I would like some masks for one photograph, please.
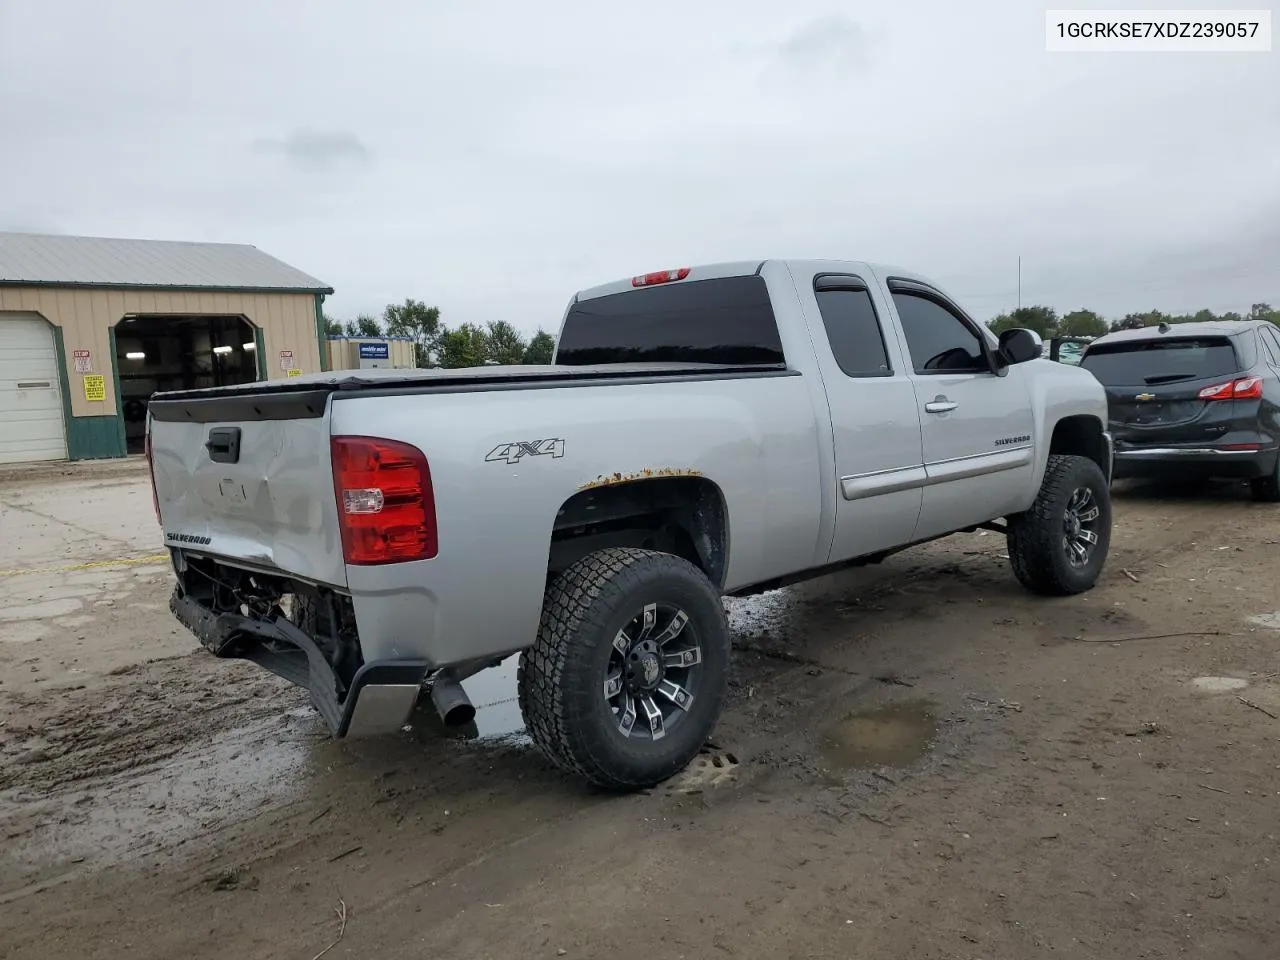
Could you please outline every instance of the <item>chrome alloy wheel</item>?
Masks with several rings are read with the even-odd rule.
[[[701,676],[703,658],[696,631],[684,610],[670,604],[650,603],[614,637],[603,685],[604,696],[614,714],[620,734],[630,738],[660,740],[683,721],[694,701]]]
[[[1102,514],[1091,487],[1078,487],[1071,493],[1064,515],[1064,547],[1069,563],[1075,567],[1082,567],[1087,565],[1099,540],[1097,525]]]

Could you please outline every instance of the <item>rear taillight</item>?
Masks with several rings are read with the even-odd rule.
[[[1198,398],[1204,400],[1258,399],[1262,397],[1262,381],[1260,377],[1249,377],[1217,385],[1204,388],[1198,392]]]
[[[148,424],[145,436],[144,449],[149,471],[153,503],[153,507],[157,521],[162,524],[158,500],[158,494],[155,479],[152,444],[152,440],[150,424]]]
[[[438,538],[433,490],[428,463],[423,453],[412,445],[383,439],[353,436],[339,436],[331,439],[332,468],[345,561],[354,565],[369,565],[424,560],[437,556]]]
[[[654,272],[632,277],[632,287],[641,287],[677,281],[685,279],[689,276],[692,268],[685,267],[676,269]]]

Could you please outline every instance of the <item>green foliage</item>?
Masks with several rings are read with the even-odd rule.
[[[323,314],[323,323],[326,336],[341,336],[343,333],[343,327],[342,323],[326,314]]]
[[[1202,309],[1194,313],[1168,314],[1157,309],[1130,313],[1109,323],[1094,311],[1082,308],[1073,311],[1059,318],[1053,308],[1035,305],[1000,314],[989,322],[990,328],[998,334],[1008,329],[1020,327],[1033,329],[1045,339],[1061,336],[1100,336],[1109,331],[1138,329],[1163,323],[1174,325],[1191,322],[1236,321],[1247,319],[1261,319],[1280,324],[1280,310],[1275,310],[1267,302],[1253,303],[1247,317],[1233,311],[1218,315],[1207,309]]]
[[[490,321],[485,332],[486,348],[486,359],[500,365],[517,365],[522,363],[527,348],[523,337],[507,320]]]
[[[485,330],[469,323],[464,323],[457,328],[444,330],[438,337],[439,366],[445,368],[475,367],[484,365],[489,356],[488,339]]]
[[[522,360],[523,364],[535,364],[546,365],[552,363],[555,347],[555,340],[552,335],[539,328],[526,347]]]
[[[383,336],[383,332],[377,319],[367,314],[361,314],[353,321],[347,321],[344,329],[347,337],[366,337],[371,338]]]
[[[1056,335],[1063,336],[1083,336],[1096,337],[1104,334],[1109,330],[1106,321],[1094,311],[1082,308],[1073,311],[1063,316],[1058,324]]]
[[[1019,308],[1007,314],[1001,314],[990,322],[991,329],[998,334],[1010,329],[1024,328],[1033,330],[1043,338],[1054,337],[1059,322],[1057,313],[1053,308],[1044,306],[1029,306]]]
[[[442,329],[439,308],[411,299],[406,299],[403,304],[390,304],[384,310],[383,319],[387,335],[409,337],[414,341],[416,365],[420,367],[431,367],[436,365],[436,359],[441,350]]]

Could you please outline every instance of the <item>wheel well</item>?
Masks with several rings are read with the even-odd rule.
[[[680,556],[701,569],[716,586],[723,586],[726,569],[727,547],[727,513],[722,492],[713,481],[698,477],[644,478],[578,492],[560,508],[554,524],[548,568],[548,580],[585,555],[608,547],[628,546],[652,549]]]
[[[1097,417],[1088,415],[1076,415],[1064,418],[1055,424],[1050,445],[1049,455],[1058,454],[1084,456],[1096,462],[1105,476],[1109,475],[1110,466],[1102,423]]]

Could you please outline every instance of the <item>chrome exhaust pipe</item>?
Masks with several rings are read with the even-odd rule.
[[[442,674],[431,683],[431,699],[443,723],[450,727],[464,726],[474,720],[477,711],[460,683],[450,675]]]

